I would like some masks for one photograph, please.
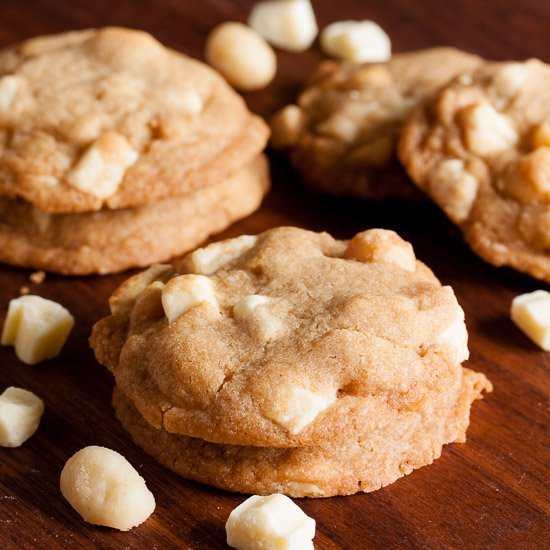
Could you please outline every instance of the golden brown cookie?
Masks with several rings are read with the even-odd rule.
[[[431,100],[412,114],[404,128],[399,148],[400,157],[415,183],[429,195],[462,230],[466,240],[474,251],[487,261],[497,266],[507,265],[550,283],[550,66],[535,59],[520,63],[493,63],[463,74]]]
[[[182,197],[176,197],[141,207],[70,214],[49,214],[19,199],[0,198],[0,262],[69,274],[111,273],[134,267],[143,267],[189,251],[205,240],[208,236],[223,230],[232,223],[256,210],[269,187],[268,161],[261,155],[240,172],[218,183],[194,191]]]
[[[147,33],[120,28],[77,31],[32,39],[0,51],[0,195],[21,198],[48,212],[77,212],[142,205],[186,194],[198,188],[219,182],[251,162],[264,148],[268,131],[263,121],[249,112],[242,98],[235,93],[218,74],[204,64],[166,48]]]
[[[111,315],[95,325],[90,341],[99,361],[112,371],[118,386],[153,427],[218,443],[280,447],[315,446],[328,441],[345,441],[386,425],[397,411],[404,411],[429,398],[430,391],[445,393],[462,380],[462,363],[468,356],[464,315],[451,288],[442,286],[428,268],[416,259],[411,245],[392,231],[373,229],[358,234],[350,242],[335,240],[328,234],[287,227],[269,230],[256,237],[247,235],[198,249],[174,265],[156,266],[126,281],[110,298]]]
[[[472,402],[481,397],[481,391],[491,391],[491,385],[483,375],[464,368],[461,380],[451,388],[438,389],[431,393],[430,398],[422,400],[404,411],[392,410],[378,429],[367,431],[338,445],[327,443],[318,447],[272,448],[215,444],[199,439],[169,433],[162,429],[156,429],[147,422],[120,390],[115,389],[113,400],[116,416],[138,445],[170,469],[186,478],[236,492],[261,494],[284,493],[293,497],[324,497],[374,491],[421,467],[429,464],[440,456],[444,443],[464,442]]]
[[[374,199],[415,196],[415,187],[406,185],[398,178],[381,177],[381,170],[394,159],[395,144],[404,118],[418,103],[435,92],[453,77],[482,63],[479,57],[451,48],[436,48],[427,50],[395,55],[389,62],[360,64],[328,62],[321,65],[316,74],[297,100],[297,105],[288,106],[272,118],[272,142],[275,147],[288,149],[292,161],[308,185],[315,189],[335,195],[350,195]]]

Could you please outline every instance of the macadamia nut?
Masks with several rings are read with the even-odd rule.
[[[69,503],[82,517],[87,522],[126,531],[143,523],[155,510],[155,498],[147,487],[145,481],[126,459],[118,453],[105,447],[89,446],[75,453],[66,463],[61,473],[60,490]]]
[[[234,22],[226,22],[214,28],[207,39],[205,56],[209,64],[224,76],[229,83],[236,88],[245,91],[257,90],[264,87],[272,81],[276,73],[276,59],[275,54],[267,42],[255,31],[243,24]]]

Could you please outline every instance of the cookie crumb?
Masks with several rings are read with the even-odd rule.
[[[29,281],[32,283],[37,284],[42,284],[44,281],[46,277],[46,273],[44,271],[40,270],[40,271],[33,272],[29,277]],[[23,287],[21,288],[25,288],[27,287]],[[27,288],[27,292],[28,294],[28,290]]]
[[[30,289],[28,286],[24,285],[19,288],[19,294],[21,295],[25,295],[29,294],[30,290]]]

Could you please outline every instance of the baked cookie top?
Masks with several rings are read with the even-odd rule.
[[[520,63],[492,63],[463,74],[431,100],[412,114],[405,125],[399,147],[400,157],[412,178],[445,212],[450,219],[462,228],[466,239],[476,253],[495,265],[508,265],[550,282],[550,66],[535,59]]]
[[[326,62],[321,65],[294,105],[287,106],[272,118],[272,142],[275,147],[290,149],[291,159],[310,186],[332,194],[376,198],[397,197],[414,195],[414,187],[405,185],[398,179],[394,181],[377,177],[377,172],[394,158],[395,145],[403,120],[412,108],[455,76],[482,63],[479,57],[451,48],[436,48],[427,50],[395,55],[389,62],[360,64]]]
[[[147,33],[120,28],[77,31],[36,38],[0,51],[0,195],[17,196],[48,212],[75,212],[140,205],[183,194],[233,173],[251,161],[264,148],[268,132],[264,123],[248,111],[244,102],[219,75],[202,63],[166,48]]]
[[[411,245],[390,230],[372,229],[358,234],[349,242],[336,240],[327,234],[286,227],[267,231],[258,236],[243,236],[210,245],[188,255],[177,265],[157,265],[125,282],[110,298],[111,315],[95,325],[90,342],[99,361],[113,372],[116,382],[148,422],[167,431],[221,443],[266,446],[301,446],[353,437],[370,428],[374,417],[394,408],[415,407],[430,390],[447,391],[450,381],[459,385],[462,374],[460,363],[468,357],[467,338],[463,313],[450,287],[443,287],[427,267],[416,259]]]

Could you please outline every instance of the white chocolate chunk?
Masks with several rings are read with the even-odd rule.
[[[8,387],[0,396],[0,446],[7,447],[17,447],[21,445],[33,435],[37,429],[44,411],[44,404],[42,400],[32,392],[22,389],[14,387]]]
[[[497,92],[501,95],[508,98],[515,96],[520,91],[526,80],[528,71],[525,65],[521,63],[510,63],[501,68],[493,79],[493,84]]]
[[[0,117],[5,117],[10,114],[10,110],[20,88],[21,84],[21,78],[15,75],[6,75],[0,79]]]
[[[332,405],[336,399],[336,395],[324,395],[299,387],[291,387],[280,392],[270,405],[267,414],[270,418],[285,427],[291,434],[295,435],[299,433],[308,425],[323,411]]]
[[[474,203],[477,195],[479,185],[477,179],[469,172],[465,168],[464,162],[459,159],[448,159],[440,162],[431,175],[429,182],[429,192],[432,198],[445,212],[450,219],[455,223],[459,223],[467,219]]]
[[[291,482],[286,483],[287,487],[294,492],[300,492],[309,496],[322,495],[324,491],[316,485],[311,483],[301,482]]]
[[[155,510],[155,500],[153,494],[148,489],[144,480],[134,468],[122,455],[105,447],[89,446],[75,453],[65,464],[60,477],[60,488],[64,497],[86,522],[127,531],[144,522]]]
[[[235,318],[242,319],[252,314],[257,307],[266,303],[269,302],[269,298],[265,296],[261,295],[249,295],[244,297],[238,302],[233,306],[233,311]]]
[[[310,0],[276,0],[256,3],[249,17],[248,24],[274,46],[290,51],[303,51],[310,47],[318,33],[318,28]]]
[[[227,544],[231,547],[240,550],[313,550],[313,539],[315,535],[315,520],[307,515],[289,498],[281,494],[276,494],[268,496],[251,496],[232,511],[226,523]]]
[[[534,342],[545,351],[550,351],[550,292],[542,290],[538,290],[533,292],[517,296],[512,302],[511,309],[511,317],[514,323]]]
[[[3,329],[1,340],[1,345],[13,345],[17,356],[20,360],[28,364],[35,364],[44,360],[52,358],[59,354],[74,324],[74,319],[68,310],[56,302],[33,295],[27,295],[10,301],[7,315]]]
[[[102,135],[87,149],[71,172],[67,175],[67,182],[81,191],[94,195],[100,198],[105,198],[114,194],[124,177],[126,169],[136,162],[139,155],[129,144],[125,137],[120,134],[112,132]]]
[[[209,278],[201,275],[185,274],[170,279],[162,289],[162,305],[167,318],[171,323],[192,308],[204,302],[211,304],[215,309],[219,309],[217,300],[212,282]]]
[[[496,154],[510,148],[518,142],[519,137],[517,132],[512,126],[508,117],[499,113],[489,103],[479,103],[464,110],[465,136],[467,146],[470,151],[483,156],[488,156]]]
[[[257,236],[243,235],[235,238],[211,244],[203,248],[197,249],[186,257],[183,262],[184,269],[196,273],[207,275],[213,274],[217,271],[247,252],[254,247],[257,241]]]
[[[457,363],[461,363],[469,358],[468,339],[468,335],[464,319],[464,313],[462,309],[458,307],[457,315],[454,321],[449,325],[439,334],[435,340],[436,344],[444,346],[453,351],[453,360]]]
[[[322,31],[320,39],[321,46],[328,55],[356,63],[367,62],[387,62],[391,57],[391,41],[386,32],[377,24],[372,21],[343,21],[330,24]]]
[[[271,47],[259,33],[243,24],[234,22],[226,22],[214,28],[207,39],[205,56],[209,64],[222,74],[231,85],[238,89],[246,91],[256,90],[265,87],[275,77],[277,64],[275,53]]]
[[[357,234],[350,241],[344,253],[344,258],[354,259],[358,261],[366,263],[371,262],[381,262],[390,263],[412,272],[416,270],[416,259],[412,245],[403,239],[394,231],[381,229],[372,229]]]

